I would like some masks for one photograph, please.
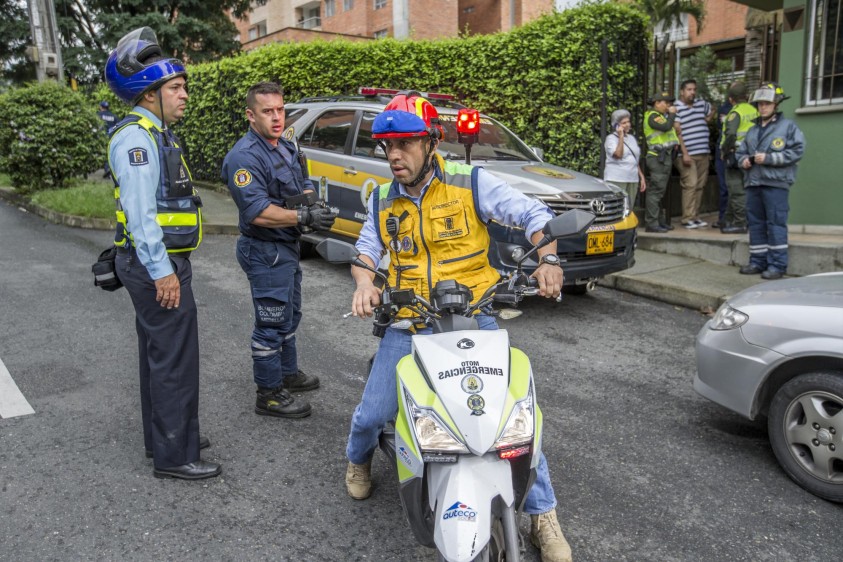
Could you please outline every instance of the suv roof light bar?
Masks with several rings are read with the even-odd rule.
[[[396,95],[403,90],[382,88],[366,87],[361,87],[357,90],[359,94],[365,96],[390,95]],[[451,101],[457,100],[454,95],[441,93],[429,92],[419,92],[422,97],[429,99]]]

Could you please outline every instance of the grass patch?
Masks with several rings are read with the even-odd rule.
[[[4,173],[0,173],[0,187],[11,187],[12,185],[11,180],[9,175]]]
[[[45,190],[34,193],[31,198],[34,203],[54,211],[76,216],[111,219],[115,218],[115,206],[113,192],[113,183],[102,181],[85,180],[76,185],[68,188]]]

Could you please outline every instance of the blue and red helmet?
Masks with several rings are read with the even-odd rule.
[[[396,95],[385,108],[383,112],[374,119],[372,130],[372,139],[387,138],[412,137],[429,136],[438,140],[444,137],[444,131],[439,121],[438,113],[432,104],[416,92],[410,92]]]
[[[123,37],[108,58],[105,69],[106,82],[111,90],[122,100],[131,105],[135,105],[144,93],[157,88],[176,77],[187,75],[184,64],[177,59],[164,57],[153,30],[148,27],[144,27],[135,30]]]

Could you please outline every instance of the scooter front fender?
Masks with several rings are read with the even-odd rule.
[[[482,457],[467,455],[460,457],[459,463],[428,465],[428,485],[430,508],[434,515],[434,541],[441,555],[450,562],[471,561],[489,542],[493,516],[493,502],[497,496],[508,507],[513,505],[514,497],[510,464],[493,454],[487,454]]]

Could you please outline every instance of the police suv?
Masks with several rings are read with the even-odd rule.
[[[599,277],[634,266],[637,221],[623,190],[600,179],[543,162],[536,149],[531,149],[513,133],[491,117],[481,114],[479,138],[470,148],[471,165],[480,166],[526,194],[542,201],[556,213],[577,208],[593,212],[597,218],[588,231],[581,236],[558,240],[558,251],[565,273],[565,290],[569,293],[584,293],[592,288]],[[285,138],[296,140],[308,159],[310,178],[322,199],[340,212],[330,233],[309,232],[302,236],[303,256],[326,235],[352,241],[357,238],[366,217],[368,196],[379,185],[393,179],[384,151],[372,137],[372,122],[398,90],[361,88],[358,95],[306,98],[286,105]],[[489,257],[491,265],[503,273],[513,270],[516,262],[531,246],[522,229],[492,223],[490,227],[491,242]],[[422,93],[437,109],[445,134],[438,151],[444,159],[465,162],[466,147],[458,142],[457,119],[459,110],[465,108],[447,94]],[[525,263],[527,271],[537,267],[537,263],[528,259]]]

